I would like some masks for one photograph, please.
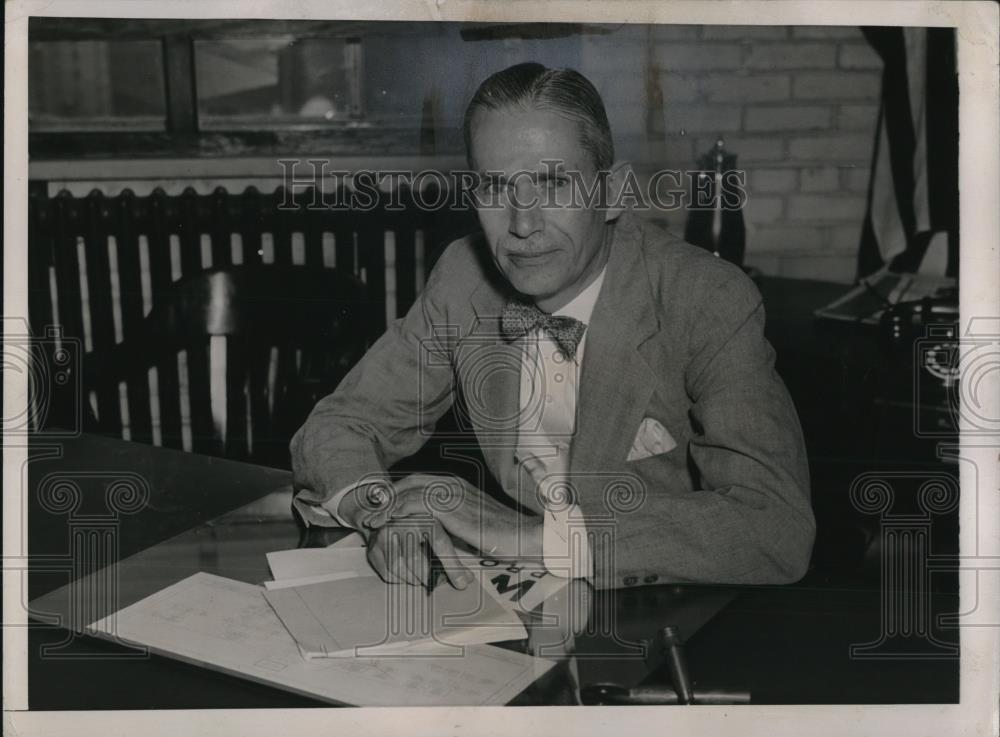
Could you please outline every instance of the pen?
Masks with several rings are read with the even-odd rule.
[[[429,596],[437,586],[441,576],[444,572],[443,565],[428,545],[427,552],[430,559],[430,575],[427,584],[427,592]]]

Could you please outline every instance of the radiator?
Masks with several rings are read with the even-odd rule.
[[[129,189],[110,197],[95,190],[85,197],[75,197],[65,190],[49,198],[43,186],[36,186],[29,201],[29,317],[34,335],[43,335],[47,326],[59,326],[63,335],[79,340],[85,355],[107,349],[140,333],[144,318],[177,280],[205,269],[237,264],[294,264],[347,270],[360,278],[369,290],[369,299],[385,307],[379,317],[382,327],[406,312],[423,286],[433,250],[472,222],[467,218],[460,225],[446,213],[422,211],[403,195],[401,210],[379,202],[375,208],[361,212],[304,207],[313,197],[307,190],[288,200],[282,188],[265,194],[251,187],[235,195],[220,187],[208,195],[189,189],[175,196],[156,189],[147,196],[135,196]],[[148,407],[137,407],[124,381],[116,389],[83,386],[84,398],[103,425],[118,428],[122,438],[161,444],[163,408],[159,407],[156,368],[149,375]],[[208,391],[217,428],[225,430],[225,374],[225,338],[214,338],[209,352],[211,387],[191,387],[184,352],[178,356],[182,448],[198,450],[189,421],[192,391]],[[138,434],[134,414],[142,414],[141,430]],[[281,206],[287,201],[300,205],[296,209]]]

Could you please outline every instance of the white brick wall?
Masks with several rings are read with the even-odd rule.
[[[582,45],[581,71],[599,80],[621,153],[647,172],[656,168],[691,169],[721,134],[729,151],[738,155],[738,166],[747,170],[747,263],[774,274],[851,282],[864,213],[881,84],[881,61],[857,27],[719,26],[631,26]],[[654,144],[647,143],[647,82],[657,78],[664,103]],[[682,232],[686,212],[649,213]],[[650,57],[656,68],[647,68]]]
[[[750,131],[794,131],[815,129],[824,130],[830,127],[832,112],[829,107],[820,105],[777,105],[771,106],[757,105],[746,108],[745,123],[745,130]]]
[[[734,102],[751,103],[780,101],[789,99],[791,86],[791,77],[787,74],[774,74],[761,72],[750,74],[721,74],[715,73],[707,75],[702,79],[700,87],[706,101],[719,103]]]
[[[750,46],[746,62],[747,66],[752,69],[794,69],[833,68],[836,64],[837,48],[835,44],[825,43],[759,43]]]
[[[713,130],[721,132],[739,132],[742,128],[743,107],[738,105],[682,104],[672,104],[665,107],[665,117],[667,130],[703,131],[708,130]]]
[[[730,43],[681,43],[672,42],[657,44],[655,56],[657,62],[664,67],[676,71],[722,69],[740,69],[743,65],[743,50],[739,45]]]
[[[880,89],[880,78],[877,72],[860,72],[835,71],[831,72],[805,72],[794,76],[793,95],[796,99],[815,100],[843,99],[848,100],[860,99],[864,100],[877,99]]]
[[[869,166],[854,165],[856,166],[846,167],[841,170],[841,185],[843,190],[851,192],[867,193],[869,185],[871,170]]]
[[[789,32],[789,28],[784,26],[705,26],[701,37],[708,39],[720,39],[740,41],[762,39],[768,40],[787,39]]]
[[[880,70],[882,66],[881,58],[868,43],[849,43],[839,45],[838,66],[844,69],[868,69]]]
[[[769,193],[788,194],[798,191],[798,181],[799,171],[794,168],[772,168],[756,167],[748,172],[748,189],[757,193]]]
[[[867,161],[873,145],[873,137],[859,133],[855,134],[843,134],[802,136],[797,133],[795,138],[789,140],[789,154],[792,158],[810,162],[817,161],[831,161],[839,163],[858,160]]]
[[[863,104],[845,104],[840,106],[835,121],[835,127],[840,130],[860,129],[867,131],[873,131],[877,120],[878,110],[878,104]]]
[[[833,196],[795,195],[789,198],[788,218],[791,221],[823,222],[836,224],[845,221],[855,221],[860,223],[863,216],[866,202],[864,197],[847,195]]]
[[[817,167],[809,167],[801,169],[801,192],[832,192],[838,190],[840,185],[840,173],[838,168],[833,166],[821,166]]]

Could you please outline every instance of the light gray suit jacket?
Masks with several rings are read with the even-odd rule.
[[[588,330],[579,388],[577,427],[571,446],[570,475],[589,535],[595,564],[594,584],[600,588],[659,582],[784,583],[798,580],[806,571],[815,534],[805,449],[795,408],[773,367],[775,354],[763,335],[764,312],[758,290],[740,269],[624,213],[616,222],[606,276]],[[535,507],[519,487],[514,455],[517,439],[520,351],[500,336],[499,315],[510,293],[480,234],[451,243],[437,263],[422,294],[407,315],[390,326],[333,394],[321,400],[291,443],[294,475],[303,497],[317,502],[365,477],[385,476],[385,468],[419,449],[461,391],[470,421],[491,472],[511,497]],[[646,417],[659,422],[677,443],[669,452],[627,461],[635,435]]]

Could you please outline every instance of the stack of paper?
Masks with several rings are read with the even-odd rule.
[[[267,554],[274,580],[266,583],[266,598],[307,657],[369,656],[432,651],[446,654],[461,646],[527,638],[527,632],[507,598],[495,596],[494,570],[483,571],[466,561],[476,581],[460,591],[442,579],[432,592],[406,584],[387,584],[377,577],[367,561],[363,538],[355,533],[328,547],[278,551]]]
[[[553,666],[552,662],[490,645],[471,645],[442,657],[344,658],[303,659],[295,642],[263,597],[261,587],[200,572],[88,627],[94,635],[245,678],[336,703],[369,706],[474,705],[505,704]]]
[[[359,656],[409,653],[413,647],[461,651],[459,646],[527,638],[527,633],[518,616],[502,606],[479,585],[473,583],[461,591],[442,581],[431,593],[420,587],[404,584],[388,584],[374,576],[354,576],[317,583],[267,590],[265,596],[306,657]]]
[[[267,589],[285,588],[357,576],[375,576],[366,558],[366,550],[362,547],[328,547],[296,549],[268,553],[267,558],[274,580],[264,584]]]
[[[328,547],[285,550],[268,553],[267,557],[274,580],[264,583],[267,589],[283,588],[346,578],[356,575],[375,575],[367,561],[363,538],[356,531]],[[547,598],[566,586],[567,579],[552,575],[540,563],[524,562],[513,564],[459,550],[457,562],[475,574],[487,592],[506,609],[526,615],[534,610]]]

